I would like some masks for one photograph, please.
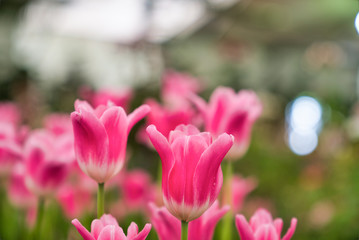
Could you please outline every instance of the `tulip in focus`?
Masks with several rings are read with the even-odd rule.
[[[104,183],[118,173],[121,169],[125,160],[127,141],[127,137],[132,127],[147,114],[150,110],[149,106],[143,105],[127,116],[123,108],[109,104],[108,106],[102,105],[94,109],[85,101],[76,100],[75,105],[75,110],[71,115],[75,139],[75,151],[80,168],[90,177],[99,183]]]
[[[202,99],[192,94],[192,99],[204,117],[206,131],[218,136],[223,133],[233,134],[234,138],[234,144],[229,153],[230,159],[234,159],[239,158],[245,154],[249,146],[251,135],[251,130],[254,123],[258,118],[262,111],[262,104],[255,93],[247,90],[243,90],[236,93],[233,89],[225,87],[218,87],[213,93],[208,104]]]
[[[170,132],[168,139],[161,134],[152,124],[146,129],[150,139],[160,156],[162,164],[162,187],[164,203],[168,210],[177,218],[185,222],[191,221],[202,215],[213,203],[217,197],[221,188],[223,180],[222,171],[220,165],[223,159],[233,144],[233,137],[225,133],[221,134],[216,140],[212,142],[212,137],[209,132],[200,133],[198,129],[191,125],[180,125],[175,130]]]
[[[263,209],[258,209],[255,213],[251,218],[249,224],[243,215],[236,215],[235,221],[237,229],[242,240],[264,240],[262,239],[271,240],[290,240],[292,237],[295,231],[297,223],[297,218],[292,218],[290,227],[282,239],[281,237],[281,233],[283,225],[282,219],[277,219],[273,220],[271,214],[267,210]]]
[[[220,209],[218,201],[215,201],[211,207],[200,217],[190,222],[188,228],[188,240],[212,240],[215,228],[220,219],[229,211],[229,206],[225,206]],[[179,220],[169,213],[167,209],[163,207],[160,208],[155,206],[154,204],[150,203],[151,221],[158,235],[160,240],[181,240],[181,223]]]
[[[142,240],[146,239],[146,238],[149,233],[151,229],[151,224],[146,224],[142,231],[138,233],[138,226],[133,222],[129,225],[127,232],[127,237],[124,233],[122,228],[118,224],[116,219],[112,215],[104,214],[100,219],[96,219],[92,221],[91,228],[91,233],[76,219],[73,220],[72,223],[76,228],[84,240]]]

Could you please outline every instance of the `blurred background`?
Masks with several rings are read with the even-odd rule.
[[[299,225],[293,239],[359,239],[359,116],[359,51],[358,34],[355,27],[355,19],[359,9],[359,2],[355,0],[182,0],[54,0],[41,1],[11,0],[0,2],[0,101],[15,101],[21,108],[25,123],[35,128],[40,126],[45,115],[52,111],[70,113],[73,109],[73,102],[79,95],[80,87],[86,85],[94,89],[113,88],[134,90],[131,106],[137,106],[150,96],[158,98],[161,77],[166,68],[185,72],[199,79],[206,88],[201,95],[207,100],[214,88],[221,85],[236,89],[254,89],[264,103],[264,111],[259,121],[255,124],[251,145],[247,154],[234,164],[235,172],[257,178],[258,186],[246,199],[242,212],[248,217],[260,206],[268,208],[275,217],[283,217],[286,229],[292,216],[297,216]],[[153,173],[155,179],[157,165],[146,162],[146,156],[157,157],[156,153],[142,147],[137,147],[134,134],[129,137],[135,150],[128,167],[140,166]],[[16,227],[16,220],[9,218],[7,228],[2,228],[4,239],[13,239],[11,234]],[[2,210],[10,213],[13,209]],[[63,229],[74,228],[66,225]]]

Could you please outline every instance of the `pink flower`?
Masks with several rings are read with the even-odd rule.
[[[60,189],[57,195],[57,199],[65,213],[67,217],[71,219],[77,216],[81,216],[85,211],[85,210],[89,210],[92,202],[92,193],[87,189],[81,186],[77,185],[67,184]]]
[[[18,143],[16,138],[8,137],[1,138],[1,135],[0,137],[0,175],[8,175],[11,171],[14,165],[22,161],[23,157],[23,150],[20,144]],[[0,124],[0,129],[1,127],[1,122]],[[1,133],[1,128],[0,130],[0,135]]]
[[[247,195],[252,191],[253,191],[257,184],[255,179],[251,178],[249,178],[245,179],[235,174],[229,182],[230,186],[231,199],[231,203],[230,204],[233,211],[235,213],[237,212],[242,208],[243,202]]]
[[[138,227],[133,221],[130,225],[127,231],[127,237],[124,233],[122,228],[118,224],[115,218],[108,214],[104,214],[100,219],[96,219],[92,221],[91,228],[91,233],[76,219],[72,220],[72,223],[76,228],[84,240],[142,240],[146,239],[146,238],[149,233],[151,229],[151,224],[146,224],[144,228],[141,232],[138,232]]]
[[[221,135],[213,142],[210,133],[200,133],[198,129],[191,125],[181,125],[169,134],[168,140],[158,130],[152,125],[147,128],[147,132],[155,148],[159,153],[162,163],[162,185],[163,197],[165,205],[170,212],[179,219],[185,221],[191,221],[197,218],[212,205],[218,195],[222,185],[223,179],[222,171],[220,165],[224,157],[231,147],[233,143],[233,138],[229,135],[225,133]]]
[[[137,209],[143,209],[149,201],[154,201],[155,197],[154,193],[155,189],[151,182],[151,177],[147,172],[140,170],[132,170],[134,171],[124,173],[120,183],[120,188],[123,194],[123,198],[125,206],[126,206],[127,210]]]
[[[155,125],[159,132],[166,137],[168,137],[171,130],[175,129],[178,125],[183,124],[190,124],[194,115],[194,113],[192,109],[185,107],[181,108],[171,109],[167,107],[161,105],[154,100],[150,99],[145,102],[151,107],[151,111],[148,115],[147,120],[147,125]]]
[[[164,102],[170,106],[175,107],[189,106],[188,100],[188,96],[192,94],[198,93],[202,88],[200,82],[192,76],[186,74],[173,71],[169,70],[164,74],[163,79],[163,83],[161,95]]]
[[[14,103],[8,102],[4,102],[0,103],[0,113],[1,119],[0,117],[0,122],[5,122],[10,123],[16,126],[20,123],[21,117],[21,116],[20,112],[18,108]]]
[[[16,206],[22,208],[27,208],[36,206],[36,198],[33,194],[28,188],[25,183],[25,168],[23,164],[19,162],[14,168],[10,177],[9,188],[8,190],[10,202]]]
[[[46,129],[47,129],[56,135],[60,135],[68,133],[72,133],[70,134],[73,135],[72,130],[72,126],[71,119],[68,114],[64,114],[54,113],[56,114],[51,114],[46,116],[44,121],[44,125]]]
[[[215,228],[218,222],[225,214],[229,210],[229,206],[219,208],[219,204],[217,200],[203,215],[189,223],[188,236],[188,240],[212,240]],[[179,220],[169,213],[167,209],[163,207],[159,208],[154,205],[155,204],[150,203],[149,207],[151,212],[151,221],[158,235],[160,240],[181,240],[181,224],[180,220]]]
[[[132,127],[147,114],[150,110],[149,106],[143,105],[137,109],[131,114],[127,116],[123,108],[115,106],[107,106],[101,105],[94,110],[87,102],[77,100],[75,103],[75,112],[72,113],[71,116],[75,138],[75,151],[80,168],[90,177],[99,183],[104,183],[118,173],[121,169],[125,160],[127,141],[127,137]]]
[[[73,146],[71,137],[67,135],[57,136],[45,129],[33,131],[25,143],[24,155],[26,172],[26,184],[32,191],[40,195],[46,195],[55,191],[65,180],[68,174],[70,165],[74,162]]]
[[[130,89],[103,89],[96,91],[95,91],[90,88],[86,86],[83,86],[80,90],[80,96],[84,99],[88,101],[95,107],[97,107],[101,105],[107,105],[109,100],[111,102],[116,106],[119,106],[127,110],[130,101],[133,95],[132,90]]]
[[[246,90],[243,90],[236,93],[233,89],[224,87],[218,87],[213,93],[208,104],[202,99],[192,94],[192,99],[201,112],[204,118],[206,131],[208,131],[216,136],[220,135],[222,133],[232,134],[234,137],[234,145],[229,154],[232,158],[239,158],[246,152],[249,146],[252,126],[262,112],[262,104],[254,92]]]
[[[290,227],[282,239],[281,234],[283,223],[282,219],[276,219],[273,221],[271,214],[267,210],[263,209],[258,209],[255,213],[251,218],[249,224],[243,215],[236,215],[235,220],[237,229],[242,240],[290,240],[294,233],[296,228],[297,220],[296,218],[292,218]]]

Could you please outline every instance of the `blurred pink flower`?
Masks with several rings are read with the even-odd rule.
[[[229,183],[230,185],[231,201],[230,203],[232,211],[235,213],[239,212],[242,207],[244,201],[246,197],[250,192],[254,190],[257,185],[257,181],[253,178],[249,178],[245,179],[238,175],[234,175],[230,180]]]
[[[116,106],[119,106],[127,110],[129,106],[131,98],[133,97],[133,93],[131,89],[103,89],[96,91],[93,90],[86,86],[85,86],[80,89],[80,96],[84,99],[91,103],[94,107],[97,107],[101,105],[107,105],[109,100],[111,102]]]
[[[161,92],[161,96],[164,102],[168,105],[172,107],[178,107],[182,108],[184,106],[189,106],[188,97],[192,94],[198,93],[202,87],[198,79],[186,74],[177,72],[171,70],[167,70],[163,76],[162,83],[163,83]]]
[[[67,135],[56,136],[51,132],[45,129],[31,131],[29,138],[26,140],[24,148],[24,156],[26,172],[26,184],[33,192],[39,195],[46,195],[52,193],[60,187],[64,182],[67,176],[68,176],[69,168],[74,161],[73,145],[71,136]]]
[[[121,169],[125,161],[127,141],[127,137],[132,127],[150,111],[150,106],[143,105],[127,116],[123,108],[111,105],[101,105],[94,110],[86,101],[81,101],[77,100],[75,103],[75,110],[71,115],[75,139],[75,149],[77,160],[81,169],[90,177],[99,183],[104,183],[118,173]]]
[[[194,220],[189,223],[188,236],[188,240],[212,240],[215,228],[218,222],[225,214],[229,210],[229,206],[219,208],[219,204],[216,200],[211,207],[200,217]],[[157,207],[153,204],[151,202],[149,206],[151,213],[151,221],[158,235],[160,240],[165,240],[169,239],[174,240],[181,240],[181,222],[176,218],[164,207]]]
[[[123,194],[123,200],[127,210],[135,209],[140,210],[145,208],[147,203],[155,200],[155,191],[154,187],[151,182],[151,176],[146,172],[142,170],[133,170],[130,172],[126,172],[124,173],[120,183],[120,188]]]
[[[251,218],[249,224],[243,215],[236,215],[235,220],[237,229],[242,240],[264,240],[262,239],[271,240],[290,240],[294,233],[296,228],[297,222],[297,218],[292,218],[290,227],[282,239],[281,235],[283,224],[283,220],[278,218],[273,221],[271,214],[267,210],[263,209],[258,209],[255,213]]]
[[[92,195],[90,191],[88,189],[81,187],[81,185],[80,185],[67,184],[60,188],[60,189],[56,197],[62,208],[63,209],[66,216],[71,219],[75,217],[78,217],[82,215],[85,211],[90,209],[92,202]]]
[[[146,224],[144,228],[141,232],[138,232],[138,226],[133,222],[129,225],[127,232],[127,237],[124,233],[122,228],[118,224],[115,218],[108,214],[104,214],[100,219],[96,219],[92,221],[91,228],[91,233],[76,219],[72,220],[72,223],[76,228],[84,240],[142,240],[146,239],[146,238],[149,233],[151,229],[151,224]]]
[[[22,147],[17,141],[17,139],[11,138],[1,138],[0,136],[0,175],[8,175],[11,171],[14,165],[22,161],[23,157],[23,151]]]
[[[230,158],[238,158],[244,155],[249,146],[252,126],[262,112],[262,105],[259,99],[255,93],[247,90],[243,90],[236,93],[233,89],[225,87],[218,87],[213,93],[208,104],[202,99],[195,95],[192,95],[191,98],[202,114],[204,118],[206,131],[207,131],[217,136],[223,133],[233,134],[235,140],[232,148],[229,153]]]
[[[20,124],[21,119],[21,115],[19,110],[16,104],[9,102],[0,102],[0,122],[5,122],[10,123],[16,126]]]
[[[71,119],[69,115],[67,114],[53,113],[55,114],[50,114],[46,116],[44,120],[44,124],[45,128],[52,132],[52,133],[56,135],[60,135],[68,133],[72,133],[70,134],[73,135],[72,132],[73,131],[72,126]]]
[[[8,192],[11,205],[12,204],[20,208],[25,208],[25,209],[36,206],[36,198],[34,194],[29,190],[25,183],[25,166],[22,164],[24,163],[20,163],[16,165],[15,166],[10,177],[9,187],[8,188]]]
[[[220,165],[224,157],[231,147],[233,143],[233,137],[225,133],[221,135],[212,143],[212,137],[209,132],[200,133],[198,129],[191,125],[181,125],[169,134],[168,140],[159,132],[153,124],[147,128],[147,132],[155,148],[159,153],[162,163],[162,188],[164,201],[165,205],[170,212],[179,219],[185,221],[191,221],[202,215],[213,203],[217,197],[221,188],[223,180],[222,172]]]

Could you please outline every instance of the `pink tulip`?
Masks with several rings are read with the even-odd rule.
[[[257,184],[255,179],[251,178],[249,178],[245,179],[237,175],[234,175],[230,180],[229,185],[230,183],[231,202],[230,204],[232,209],[234,213],[239,212],[242,207],[244,200],[249,193],[254,190]]]
[[[147,132],[155,148],[159,153],[162,163],[162,185],[163,197],[165,205],[170,212],[179,219],[185,221],[191,221],[197,218],[212,205],[218,195],[222,185],[223,179],[222,171],[220,165],[224,157],[231,147],[233,143],[233,137],[225,133],[221,135],[213,142],[210,133],[200,133],[198,129],[191,125],[181,125],[169,134],[168,140],[158,131],[154,125],[147,127]]]
[[[80,96],[84,99],[91,103],[94,107],[97,107],[101,105],[107,105],[109,100],[111,102],[116,106],[119,106],[127,110],[128,107],[131,99],[133,95],[133,93],[131,89],[103,89],[96,91],[95,91],[90,88],[86,86],[83,86],[80,90]]]
[[[124,163],[126,153],[127,137],[132,127],[147,114],[150,110],[149,106],[143,105],[137,109],[131,114],[127,116],[122,107],[101,105],[94,110],[87,102],[77,100],[75,103],[75,112],[72,113],[71,116],[75,138],[75,151],[80,168],[90,177],[99,183],[104,183],[118,173],[121,169]]]
[[[84,240],[142,240],[146,239],[146,238],[149,233],[151,229],[151,224],[146,224],[144,228],[141,232],[138,232],[138,226],[133,222],[129,225],[127,232],[127,237],[124,233],[122,228],[118,224],[115,218],[110,215],[106,214],[99,219],[92,220],[91,229],[91,233],[76,219],[72,220],[72,223],[76,228]]]
[[[140,170],[132,170],[134,171],[124,173],[120,183],[120,190],[121,188],[123,198],[127,211],[134,209],[139,210],[144,208],[149,201],[154,201],[155,197],[154,193],[155,191],[154,187],[151,182],[151,177],[147,172]]]
[[[18,207],[23,208],[27,208],[36,206],[36,198],[33,194],[28,188],[25,183],[25,169],[24,164],[20,163],[16,165],[15,166],[10,177],[9,187],[8,191],[10,202],[11,203]]]
[[[69,166],[75,161],[71,136],[66,135],[62,136],[56,136],[51,132],[43,129],[33,131],[25,142],[24,153],[26,173],[26,184],[32,191],[39,195],[46,195],[52,193],[60,187],[64,182],[68,174]]]
[[[225,87],[218,87],[213,93],[208,104],[202,99],[192,94],[192,99],[201,112],[204,118],[206,131],[207,131],[217,136],[223,133],[233,134],[234,138],[234,145],[228,155],[232,158],[239,158],[246,152],[249,146],[251,135],[251,130],[254,123],[260,115],[262,111],[262,104],[255,93],[247,90],[243,90],[236,93],[233,89]]]
[[[237,229],[242,240],[290,240],[294,233],[296,228],[297,222],[297,218],[292,218],[290,227],[282,239],[281,234],[283,223],[282,219],[276,219],[273,221],[271,214],[267,210],[263,209],[258,209],[255,213],[251,218],[249,224],[243,215],[236,215],[235,221]]]
[[[8,175],[11,171],[14,165],[22,161],[23,156],[23,152],[22,148],[16,140],[16,139],[7,138],[3,139],[0,138],[0,175]]]
[[[1,103],[0,104],[0,122],[5,122],[10,123],[16,126],[20,123],[21,117],[21,116],[20,112],[18,108],[14,103],[8,102],[3,102]]]
[[[44,121],[44,125],[46,129],[47,129],[56,135],[60,135],[70,133],[73,135],[72,130],[72,126],[71,119],[68,114],[61,114],[57,113],[55,114],[51,114],[47,116],[46,117]]]
[[[218,222],[224,215],[229,209],[229,206],[219,208],[219,204],[216,200],[213,205],[200,217],[194,220],[189,223],[188,234],[188,240],[212,240],[215,228]],[[181,224],[180,220],[179,220],[169,213],[167,209],[163,207],[159,208],[152,203],[149,205],[151,213],[151,221],[158,235],[160,240],[165,240],[169,239],[174,240],[181,240]]]
[[[192,94],[198,93],[202,88],[200,82],[192,76],[186,74],[173,71],[169,70],[164,74],[163,79],[163,84],[161,93],[163,101],[168,105],[176,108],[185,106],[189,106],[188,100],[188,96]]]
[[[186,107],[174,109],[169,108],[161,105],[154,100],[150,99],[145,102],[151,107],[151,111],[147,118],[147,125],[155,125],[159,132],[166,137],[168,137],[171,130],[175,129],[178,125],[183,124],[190,124],[194,115],[194,113],[192,109]]]

